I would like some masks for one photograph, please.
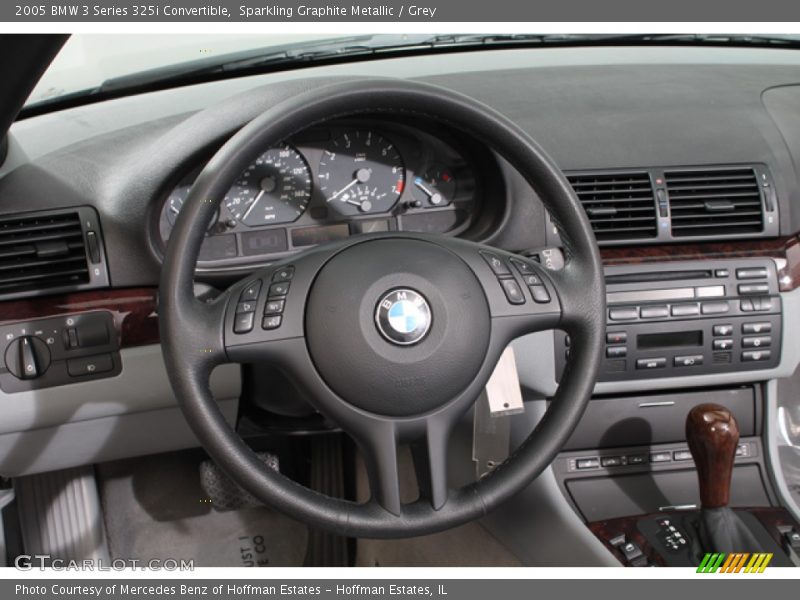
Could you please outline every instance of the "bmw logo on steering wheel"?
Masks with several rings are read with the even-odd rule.
[[[395,289],[383,296],[376,309],[376,322],[378,330],[388,341],[400,345],[411,345],[421,341],[427,334],[433,321],[429,305],[425,298],[417,292],[409,289]]]

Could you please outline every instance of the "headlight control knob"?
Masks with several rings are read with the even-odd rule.
[[[8,370],[16,377],[24,380],[33,379],[42,375],[50,365],[51,359],[50,352],[45,342],[34,336],[21,336],[10,343],[5,352],[5,363]]]

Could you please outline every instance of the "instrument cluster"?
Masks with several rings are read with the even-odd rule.
[[[473,223],[484,185],[476,165],[486,157],[478,157],[468,141],[440,130],[436,136],[417,127],[394,121],[361,120],[337,122],[311,128],[278,145],[264,150],[235,181],[220,203],[218,210],[209,226],[200,257],[201,266],[208,263],[213,267],[253,263],[263,258],[274,259],[309,246],[363,233],[386,231],[419,231],[459,235]],[[198,165],[182,176],[167,192],[162,201],[158,223],[160,241],[163,248],[202,165]]]

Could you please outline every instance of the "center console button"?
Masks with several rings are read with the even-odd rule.
[[[611,358],[621,358],[627,355],[627,346],[610,346],[606,348],[606,357]]]
[[[668,307],[666,306],[648,306],[641,308],[640,313],[641,318],[645,319],[656,318],[663,318],[669,316]]]
[[[650,462],[652,463],[667,462],[671,462],[672,458],[671,452],[667,451],[660,452],[650,452]]]
[[[771,354],[770,350],[751,350],[749,351],[742,352],[741,358],[743,362],[758,362],[770,360]]]
[[[713,325],[713,336],[730,336],[733,331],[733,326],[729,324],[724,324],[720,325]]]
[[[673,452],[673,461],[685,461],[692,460],[692,453],[688,450],[678,450]]]
[[[641,370],[642,369],[658,369],[666,367],[666,358],[662,357],[655,358],[638,359],[636,363],[636,368]]]
[[[679,304],[671,306],[671,312],[672,316],[691,316],[699,314],[699,306],[696,304]]]
[[[601,457],[601,467],[613,467],[622,465],[622,457],[618,456],[613,456],[609,457]]]
[[[762,267],[758,268],[746,268],[736,269],[736,275],[737,279],[759,279],[767,277],[767,269]]]
[[[634,308],[613,308],[609,310],[609,318],[614,321],[631,320],[638,318],[638,312],[637,308],[633,307]]]
[[[598,458],[585,458],[581,459],[577,459],[576,463],[577,469],[585,469],[598,468],[600,465]]]
[[[730,350],[733,346],[733,339],[714,339],[713,342],[713,350]]]
[[[742,342],[742,348],[752,348],[767,347],[771,346],[771,336],[752,336],[750,337],[743,337]]]
[[[766,284],[738,284],[738,291],[739,295],[748,295],[765,294],[769,293],[769,286]]]
[[[729,302],[725,301],[719,302],[706,302],[702,303],[701,310],[703,315],[710,314],[722,314],[726,313],[730,311],[730,306]]]
[[[609,332],[606,336],[606,342],[609,344],[623,344],[627,342],[627,332]]]
[[[699,366],[703,364],[703,355],[687,355],[685,356],[675,356],[673,362],[674,366],[679,367],[686,367]]]
[[[757,334],[770,333],[772,329],[770,322],[760,322],[758,323],[744,323],[742,326],[742,334]]]

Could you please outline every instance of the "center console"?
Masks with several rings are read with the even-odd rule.
[[[702,492],[713,487],[705,481],[726,479],[729,497],[719,509],[747,536],[753,546],[775,555],[773,564],[791,565],[798,548],[791,543],[800,526],[782,506],[771,484],[762,436],[764,416],[764,390],[759,373],[780,366],[784,320],[776,265],[770,258],[629,264],[606,267],[607,304],[605,349],[598,382],[629,382],[671,377],[680,379],[680,387],[660,392],[603,394],[592,398],[582,419],[552,467],[558,484],[564,495],[589,528],[624,565],[698,566],[710,538],[707,534],[710,510]],[[714,477],[719,465],[698,478],[696,448],[690,442],[701,434],[688,435],[687,416],[709,402],[738,424],[735,444],[726,448],[725,477]],[[559,381],[571,352],[571,340],[564,332],[555,332],[556,377]],[[752,384],[727,385],[718,377],[716,387],[708,387],[710,379],[695,376],[752,372]],[[748,548],[735,548],[729,552],[747,552]],[[602,390],[631,388],[606,386]]]

